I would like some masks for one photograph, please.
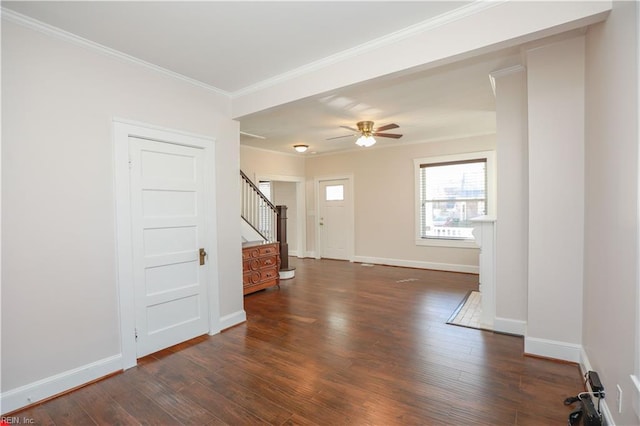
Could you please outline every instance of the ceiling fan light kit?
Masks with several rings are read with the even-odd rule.
[[[370,136],[374,131],[373,127],[374,123],[371,121],[361,121],[357,123],[357,127],[360,132],[364,135],[366,135]]]
[[[378,127],[379,128],[374,128],[374,121],[361,121],[356,124],[358,129],[347,126],[339,126],[357,133],[355,135],[359,135],[355,143],[359,146],[364,147],[371,147],[377,142],[373,136],[397,139],[401,138],[402,134],[381,133],[381,131],[398,128],[397,124],[393,123]],[[340,138],[354,136],[354,135],[344,135],[346,136],[341,136],[329,138],[327,140],[337,139]]]
[[[298,152],[301,153],[305,152],[308,148],[310,146],[303,144],[297,144],[292,147]]]
[[[371,137],[373,136],[368,136],[362,135],[355,141],[356,145],[363,147],[369,147],[375,144],[376,142],[375,138]]]

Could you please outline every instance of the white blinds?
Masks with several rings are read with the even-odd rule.
[[[440,163],[420,164],[420,228],[421,238],[434,238],[465,239],[472,238],[472,226],[468,219],[486,214],[486,189],[487,185],[486,158]]]

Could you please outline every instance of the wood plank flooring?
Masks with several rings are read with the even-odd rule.
[[[291,266],[296,266],[296,279],[282,281],[280,286],[244,297],[247,322],[215,336],[204,336],[143,358],[135,368],[16,414],[40,425],[104,425],[127,424],[190,425],[483,425],[565,425],[571,408],[563,406],[563,399],[584,389],[578,366],[523,356],[523,338],[444,324],[468,291],[477,288],[477,276],[473,275],[380,266],[368,266],[338,261],[291,258]]]

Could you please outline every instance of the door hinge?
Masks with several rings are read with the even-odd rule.
[[[138,334],[137,329],[138,328],[134,329],[135,337],[136,342],[138,339]]]
[[[130,158],[128,161],[129,168],[131,169],[133,166],[133,162]]]

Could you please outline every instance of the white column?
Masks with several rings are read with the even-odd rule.
[[[526,52],[528,93],[529,163],[528,325],[525,346],[526,353],[576,362],[580,360],[582,331],[584,220],[584,132],[585,125],[584,64],[584,37],[580,36],[531,49]]]
[[[524,335],[526,331],[527,310],[528,238],[528,171],[526,70],[521,64],[495,71],[490,74],[496,95],[496,130],[497,182],[497,213],[500,218],[500,226],[496,233],[495,317],[494,330],[513,334]]]
[[[481,216],[470,220],[474,223],[473,233],[476,244],[480,247],[479,262],[479,275],[482,312],[480,322],[481,328],[490,329],[494,329],[495,315],[495,272],[496,260],[495,241],[496,229],[495,224],[496,220],[494,216]]]

